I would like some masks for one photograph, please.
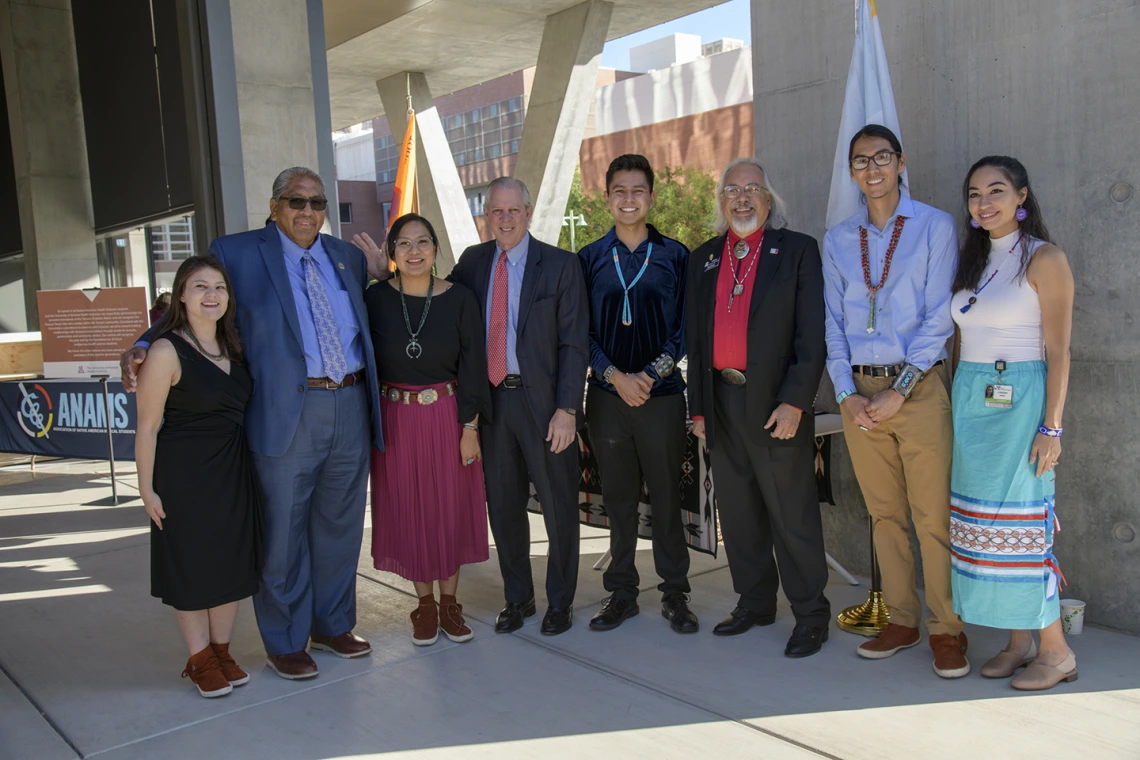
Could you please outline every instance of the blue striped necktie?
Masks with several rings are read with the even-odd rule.
[[[347,374],[347,367],[343,349],[339,339],[336,322],[328,296],[319,276],[316,262],[309,251],[304,251],[302,258],[302,266],[315,329],[326,376],[335,383],[341,383]]]

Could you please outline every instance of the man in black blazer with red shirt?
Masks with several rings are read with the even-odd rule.
[[[738,605],[712,632],[717,635],[735,635],[775,621],[777,589],[781,580],[797,621],[784,654],[799,658],[818,652],[828,636],[831,609],[823,591],[828,579],[814,466],[814,431],[812,409],[825,362],[825,320],[821,258],[814,238],[785,229],[783,201],[770,189],[763,167],[751,157],[732,161],[718,185],[718,237],[704,243],[690,257],[687,306],[688,394],[695,435],[707,439],[723,535]]]
[[[492,390],[492,417],[481,429],[489,517],[503,578],[506,603],[496,622],[496,633],[517,630],[536,610],[530,560],[528,482],[533,482],[542,509],[549,540],[546,588],[549,606],[540,630],[545,635],[559,634],[571,628],[579,560],[578,496],[580,473],[576,432],[581,423],[588,355],[589,316],[583,274],[575,254],[533,239],[527,231],[533,210],[528,189],[520,180],[504,177],[490,183],[485,209],[495,239],[466,249],[448,278],[471,289],[478,297],[487,328],[488,372]]]

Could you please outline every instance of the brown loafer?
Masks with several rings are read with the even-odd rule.
[[[963,632],[956,636],[945,634],[936,634],[929,637],[930,646],[934,654],[933,668],[938,676],[949,679],[962,677],[970,673],[970,665],[965,656],[968,646],[967,635]]]
[[[1033,691],[1050,689],[1061,682],[1073,682],[1077,680],[1078,674],[1074,652],[1070,650],[1064,660],[1056,666],[1051,666],[1041,663],[1039,658],[1034,660],[1025,670],[1010,681],[1012,687],[1019,690]]]
[[[288,680],[302,680],[316,677],[319,673],[319,669],[306,650],[280,655],[267,654],[267,661],[274,671],[281,677]]]
[[[920,634],[917,627],[907,627],[895,624],[890,622],[878,637],[862,644],[857,648],[856,653],[863,658],[872,659],[883,659],[891,656],[901,649],[916,646],[920,641]]]
[[[334,637],[321,636],[317,634],[311,634],[311,648],[331,652],[339,657],[349,659],[371,654],[372,649],[368,641],[349,631]]]
[[[979,671],[982,676],[988,678],[1004,678],[1012,676],[1019,668],[1027,666],[1033,661],[1037,653],[1036,643],[1031,641],[1031,645],[1027,653],[1023,654],[1005,649],[985,663]]]

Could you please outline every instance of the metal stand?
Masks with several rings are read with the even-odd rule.
[[[105,409],[106,425],[112,494],[111,501],[112,506],[118,506],[117,481],[116,483],[114,448],[112,432],[112,413],[108,387],[109,375],[93,375],[92,378],[100,381]]]
[[[606,551],[593,566],[594,571],[595,570],[603,571],[607,569],[612,557],[610,550],[607,549]]]
[[[890,619],[889,610],[882,598],[881,577],[874,546],[873,519],[868,515],[869,536],[872,571],[872,585],[866,602],[847,608],[837,616],[837,624],[842,630],[864,636],[875,637],[886,627]]]

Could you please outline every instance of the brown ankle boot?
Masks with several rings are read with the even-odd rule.
[[[460,643],[473,639],[473,632],[465,623],[462,613],[462,606],[456,602],[455,595],[441,595],[439,605],[439,626],[451,641]]]
[[[189,677],[198,689],[202,696],[208,698],[220,697],[229,694],[233,688],[222,672],[221,665],[211,646],[207,647],[190,657],[181,677]]]
[[[419,599],[419,605],[410,615],[413,625],[413,643],[417,646],[429,646],[435,643],[438,637],[439,619],[437,606],[433,595],[430,594]]]
[[[211,642],[211,647],[217,657],[220,664],[223,675],[231,685],[236,687],[246,684],[250,679],[250,675],[240,668],[234,659],[229,653],[230,643],[217,643]]]

